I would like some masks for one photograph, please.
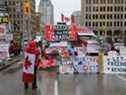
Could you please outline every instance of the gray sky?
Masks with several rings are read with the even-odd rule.
[[[70,16],[73,11],[81,10],[80,9],[81,5],[80,1],[81,3],[81,0],[51,0],[54,6],[54,15],[55,19],[54,17],[55,21],[55,22],[60,20],[60,14],[62,13],[66,16]],[[38,2],[41,0],[36,0]],[[37,3],[37,5],[38,5],[38,4]]]

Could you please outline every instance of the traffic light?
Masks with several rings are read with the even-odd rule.
[[[23,11],[25,15],[28,15],[30,13],[31,9],[30,3],[29,0],[25,0],[23,6]]]

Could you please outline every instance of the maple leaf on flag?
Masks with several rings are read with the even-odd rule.
[[[28,55],[25,59],[25,65],[24,65],[26,70],[27,68],[28,70],[28,66],[29,68],[32,64],[28,59]]]

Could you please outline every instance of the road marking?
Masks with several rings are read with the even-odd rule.
[[[54,87],[54,95],[58,95],[58,81],[56,79],[55,81],[54,84],[55,82]]]
[[[126,82],[126,78],[125,78],[121,76],[116,74],[115,76],[121,80]]]

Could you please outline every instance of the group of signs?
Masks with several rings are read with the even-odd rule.
[[[62,61],[62,65],[60,65],[60,73],[75,73],[73,72],[82,73],[97,73],[98,71],[98,66],[97,57],[92,57],[88,56],[86,57],[77,57],[71,60],[69,60],[69,59],[64,61],[63,59]]]
[[[98,56],[96,57],[88,56],[84,56],[86,57],[81,57],[75,58],[76,60],[71,61],[73,60],[62,61],[62,65],[60,65],[59,72],[62,73],[75,73],[73,72],[82,73],[97,73],[99,71]],[[126,57],[120,56],[108,57],[110,56],[103,56],[103,64],[104,70],[103,68],[103,73],[126,73]]]

